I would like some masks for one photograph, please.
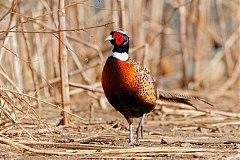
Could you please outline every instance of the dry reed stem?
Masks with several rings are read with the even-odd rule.
[[[110,130],[120,122],[116,121],[114,124],[107,128],[97,133],[95,133],[92,135],[88,136],[84,138],[74,140],[76,141],[74,142],[84,142],[92,139],[98,137],[103,133],[105,133],[105,132]]]
[[[3,68],[4,67],[0,66],[0,74],[10,83],[13,87],[14,88],[19,92],[21,92],[21,91],[18,87],[11,79],[4,71],[3,73]]]
[[[209,73],[208,74],[209,68],[214,68],[217,63],[224,57],[225,53],[225,52],[229,53],[229,51],[233,45],[237,42],[238,39],[239,41],[240,35],[240,25],[239,25],[235,32],[232,33],[226,41],[226,42],[223,46],[223,51],[215,55],[211,60],[209,64],[210,65],[206,67],[204,71],[203,70],[201,74],[200,72],[199,80],[202,80],[207,77]]]
[[[221,44],[225,44],[227,39],[226,32],[226,21],[224,15],[223,2],[222,0],[218,0],[218,2],[216,4],[216,8],[218,19],[220,33],[221,39]],[[232,66],[233,68],[231,61],[231,54],[229,54],[229,50],[227,50],[228,51],[224,52],[225,56],[225,58],[223,59],[226,65],[226,70],[229,77],[232,71]]]
[[[164,105],[176,107],[187,109],[193,109],[193,108],[198,111],[200,111],[204,113],[215,114],[229,117],[233,117],[238,118],[240,117],[240,113],[236,113],[223,111],[210,109],[204,108],[198,108],[200,107],[194,108],[194,107],[183,104],[170,102],[166,102],[159,100],[157,100],[156,103],[158,105]],[[93,86],[78,84],[74,83],[70,83],[71,86],[75,87],[80,88],[94,92],[102,93],[102,94],[104,93],[102,89],[91,87]]]
[[[99,149],[118,149],[123,148],[125,147],[111,146],[98,145],[92,144],[86,144],[70,143],[61,143],[45,141],[40,141],[24,140],[14,140],[12,141],[17,142],[24,145],[47,145],[52,146],[58,148],[73,149],[90,150],[88,149],[92,150],[91,149],[93,150],[98,148]]]
[[[126,15],[125,2],[124,0],[118,0],[118,1],[120,8],[120,17],[119,15],[120,19],[120,24],[121,26],[118,27],[122,29],[122,30],[126,30],[127,24],[126,26],[127,19]]]
[[[6,13],[0,18],[0,22],[9,14],[12,12],[17,5],[19,3],[15,3],[17,2],[17,0],[13,0],[12,3],[11,7],[10,7]]]
[[[0,137],[0,142],[7,144],[19,150],[28,151],[36,154],[51,155],[80,155],[95,154],[99,155],[106,154],[123,154],[132,153],[130,154],[139,153],[148,153],[155,154],[153,153],[162,154],[177,154],[181,153],[182,154],[186,153],[201,152],[206,153],[204,152],[211,153],[226,153],[239,151],[236,148],[235,150],[229,149],[222,150],[207,148],[193,148],[173,147],[141,147],[118,149],[102,149],[99,153],[96,147],[96,149],[82,150],[68,150],[64,151],[60,150],[53,150],[35,149],[31,147],[13,141],[13,140]]]
[[[237,155],[227,157],[226,160],[239,159],[240,158],[240,154],[235,154]]]
[[[7,113],[9,112],[4,109],[4,104],[3,107],[0,105],[1,110],[2,110],[8,119],[9,119],[20,128],[21,128],[21,130],[25,132],[33,139],[35,139],[33,135],[31,134],[19,123],[9,114],[11,113]]]
[[[88,47],[93,49],[97,51],[100,59],[101,59],[102,63],[104,60],[103,54],[101,50],[98,46],[97,46],[90,43],[81,39],[75,37],[67,34],[67,38],[68,38],[76,42],[81,43],[87,46]]]
[[[70,41],[65,41],[67,42],[67,46],[71,56],[72,56],[73,59],[75,63],[78,68],[79,69],[83,70],[81,73],[83,77],[83,78],[87,84],[90,84],[91,80],[89,77],[90,77],[85,71],[84,73],[83,66],[79,60],[73,49],[73,48],[69,42]]]
[[[240,139],[238,138],[228,138],[230,137],[225,138],[219,137],[215,138],[206,136],[198,137],[177,137],[161,136],[161,138],[159,139],[150,139],[146,138],[139,141],[146,142],[157,142],[161,143],[161,142],[169,144],[180,143],[200,144],[218,144],[235,143],[240,143]]]
[[[4,110],[5,112],[3,113],[9,113],[10,116],[6,115],[7,118],[14,122],[14,124],[20,124],[21,120],[28,116],[30,118],[33,120],[37,120],[39,123],[39,125],[42,124],[48,129],[49,127],[39,116],[33,108],[29,101],[25,98],[20,96],[20,94],[16,94],[12,93],[12,97],[11,98],[8,94],[8,92],[1,91],[1,98],[4,102],[4,104],[2,108],[5,109],[4,105],[8,104],[12,109],[8,111]],[[23,106],[27,106],[28,109],[25,113],[23,109],[19,109],[14,103],[17,99],[21,102],[22,102]],[[18,112],[19,111],[24,114],[21,118],[16,119],[16,118],[14,110],[15,108]],[[29,113],[30,109],[35,117],[32,117]],[[20,128],[24,130],[25,132],[29,133],[24,128],[20,126]],[[12,120],[14,119],[15,121]],[[32,137],[31,134],[30,136]],[[12,101],[14,102],[11,102]]]
[[[195,110],[196,109],[198,111],[202,111],[200,112],[216,115],[214,114],[228,117],[233,117],[238,118],[240,117],[240,113],[229,112],[225,111],[215,110],[211,109],[201,108],[197,107],[199,108],[194,108]],[[193,108],[194,107],[192,107],[184,104],[179,104],[166,102],[162,102],[159,100],[157,100],[156,104],[160,105],[164,105],[176,107],[187,109],[194,109]]]
[[[202,0],[198,2],[197,11],[198,19],[196,29],[197,30],[196,39],[194,50],[193,59],[194,66],[193,71],[193,77],[194,84],[196,89],[199,89],[199,79],[200,65],[201,58],[203,54],[205,47],[202,43],[204,40],[204,32],[206,24],[206,15],[207,7],[203,7],[207,5],[206,1],[207,2],[206,0]]]
[[[87,124],[88,124],[85,120],[85,119],[77,115],[67,111],[67,110],[62,109],[61,106],[53,104],[49,102],[39,99],[38,99],[40,102],[56,108],[59,109],[64,112],[68,113],[68,114],[77,118],[80,120],[81,120],[82,123]],[[3,88],[1,88],[0,91],[9,92],[13,94],[18,94],[20,96],[29,98],[35,100],[37,100],[37,98],[33,96],[26,94],[21,93],[16,91]]]
[[[34,85],[34,89],[36,93],[36,97],[39,99],[41,98],[40,93],[39,83],[39,79],[38,76],[33,67],[33,63],[32,63],[33,61],[34,49],[31,50],[30,44],[26,35],[23,32],[23,36],[26,48],[26,52],[28,59],[29,64],[28,62],[28,64],[31,72],[32,80]],[[38,100],[37,99],[38,114],[41,116],[42,107]],[[20,29],[23,30],[23,28]]]
[[[222,85],[220,89],[221,91],[225,91],[232,86],[235,82],[238,83],[238,89],[240,89],[239,86],[240,88],[239,84],[240,86],[239,81],[240,83],[239,79],[240,81],[240,55],[239,55],[237,63],[232,73],[232,76]]]
[[[187,40],[187,36],[186,32],[187,32],[186,12],[186,8],[187,7],[183,6],[179,8],[180,18],[179,17],[180,31],[180,35],[181,49],[182,71],[183,76],[182,79],[182,87],[186,88],[187,86],[188,80],[187,71],[188,61],[189,63],[188,55]],[[179,1],[183,4],[184,2],[185,4],[185,0],[184,0]]]
[[[107,27],[113,24],[115,22],[109,22],[107,23],[103,23],[105,24],[98,25],[87,27],[72,29],[66,29],[60,30],[63,32],[72,32],[83,31],[92,29],[97,28],[103,27]],[[8,33],[6,32],[13,33],[11,32],[16,33],[30,33],[28,34],[33,33],[46,34],[50,34],[59,33],[59,31],[58,30],[46,31],[26,31],[10,30],[11,31],[0,30],[0,33]]]
[[[185,48],[189,55],[190,60],[194,54],[194,45],[198,44],[197,48],[200,52],[200,59],[204,59],[205,62],[210,60],[210,65],[203,70],[200,68],[195,74],[199,83],[206,79],[209,75],[208,69],[216,70],[216,64],[223,60],[227,63],[224,67],[230,76],[222,75],[223,81],[216,80],[209,83],[209,89],[215,88],[219,88],[223,91],[218,90],[213,92],[191,92],[198,97],[206,97],[212,99],[217,98],[219,103],[222,99],[221,95],[235,100],[239,94],[235,86],[238,85],[239,65],[237,45],[239,41],[239,17],[237,17],[239,2],[235,1],[224,1],[220,0],[213,3],[206,1],[172,1],[166,2],[154,0],[135,2],[129,2],[126,0],[117,1],[104,1],[106,9],[100,7],[97,11],[90,1],[78,2],[70,3],[64,7],[67,11],[66,21],[68,29],[64,30],[68,39],[67,43],[60,40],[68,49],[73,55],[73,60],[77,63],[73,63],[71,58],[68,67],[74,70],[68,74],[69,77],[74,74],[73,81],[77,80],[77,84],[72,84],[72,86],[82,88],[77,90],[72,90],[68,93],[71,95],[81,92],[85,90],[103,93],[101,88],[96,89],[95,84],[99,84],[101,65],[104,61],[104,56],[110,49],[109,45],[103,45],[102,41],[112,28],[121,28],[129,32],[134,47],[141,45],[145,45],[145,53],[142,49],[135,56],[151,66],[154,77],[159,77],[164,78],[168,76],[160,74],[160,60],[163,56],[174,69],[174,76],[183,71],[178,65],[182,63],[179,61],[180,47]],[[0,90],[0,92],[11,93],[16,101],[13,106],[13,100],[8,101],[15,111],[19,111],[25,115],[16,120],[16,122],[29,118],[37,121],[38,125],[43,124],[47,129],[42,131],[48,132],[48,128],[32,107],[39,101],[40,104],[44,103],[65,112],[80,119],[83,124],[89,124],[84,119],[63,109],[59,106],[42,100],[44,98],[49,99],[52,94],[59,95],[55,86],[50,85],[59,81],[58,60],[53,58],[51,53],[58,53],[56,45],[57,40],[54,36],[60,31],[57,28],[57,14],[60,10],[57,7],[57,1],[39,1],[27,3],[23,1],[12,0],[11,3],[2,4],[0,1],[1,12],[0,19],[2,30],[0,37],[0,68],[0,84],[9,85],[18,91],[8,91],[8,89]],[[192,118],[199,118],[196,123],[206,122],[208,127],[213,127],[229,125],[238,125],[238,122],[230,122],[225,119],[240,117],[239,113],[226,112],[213,109],[207,110],[197,111],[188,106],[176,104],[163,104],[163,102],[156,102],[162,105],[168,105],[162,107],[163,114],[171,114],[174,116],[179,116],[179,124],[183,124],[189,122],[193,123]],[[36,89],[32,86],[27,84],[35,79],[29,75],[34,71],[35,77],[39,77],[38,98],[20,92],[27,93]],[[210,52],[212,38],[223,46],[223,51],[218,53],[214,51]],[[38,53],[41,57],[32,57],[31,61],[41,61],[41,66],[32,68],[31,62],[26,60],[28,55]],[[91,83],[84,81],[84,76],[80,75],[84,70],[88,70],[90,67],[94,72],[96,79],[91,78],[92,74],[90,74],[86,71]],[[167,82],[165,87],[177,88],[181,81],[180,79],[173,82]],[[179,21],[181,24],[181,18],[185,18],[185,29],[181,28],[184,34],[178,33]],[[204,24],[203,28],[207,28],[207,32],[198,38],[198,42],[195,41],[196,35],[202,34],[200,24]],[[203,6],[206,13],[200,13],[203,19],[199,19],[197,13],[198,8]],[[92,92],[91,97],[106,101],[104,97]],[[191,152],[184,153],[174,152],[169,153],[166,151],[159,154],[195,154]],[[125,152],[121,151],[115,157],[124,158]],[[14,70],[13,63],[14,64],[17,59],[20,68]],[[50,95],[43,93],[41,89],[43,86],[45,90],[50,90]],[[186,9],[186,14],[192,16],[186,17],[181,15],[182,10]],[[24,47],[24,37],[29,48],[33,47],[33,51]],[[74,149],[74,144],[66,144],[65,148]],[[5,125],[2,133],[14,126]],[[89,146],[84,147],[94,153],[97,151]],[[173,10],[172,14],[167,14],[167,10],[163,10],[165,7],[170,10]],[[182,38],[187,38],[185,43],[179,44]],[[198,60],[196,66],[206,64]],[[60,151],[63,156],[66,152],[57,149],[56,152]],[[132,152],[134,158],[138,158],[134,153],[141,154],[138,152]],[[218,22],[208,13],[213,13]],[[88,62],[83,62],[84,57],[88,59]],[[109,6],[115,2],[115,8]],[[20,71],[21,75],[16,75],[16,71]],[[18,133],[23,132],[23,129],[19,128]],[[78,149],[85,149],[80,146],[75,146]],[[80,155],[79,157],[84,157],[84,151]],[[140,155],[148,159],[144,154],[145,152]],[[80,63],[82,64],[82,69],[79,69]],[[23,82],[16,80],[22,78]],[[157,151],[151,153],[158,155]],[[104,157],[113,158],[111,155],[107,156]],[[188,62],[186,67],[191,67]],[[31,25],[31,29],[25,27]],[[147,46],[149,43],[149,55]],[[43,66],[47,66],[45,72]],[[207,88],[204,84],[201,88]],[[74,150],[66,150],[72,153]],[[65,146],[60,144],[59,148]],[[20,108],[25,105],[27,108]],[[141,52],[146,55],[141,56]],[[159,64],[157,68],[154,64]],[[37,7],[28,8],[36,5]],[[45,151],[36,151],[40,153]],[[210,154],[205,151],[204,154]],[[155,76],[158,71],[159,75]],[[9,113],[11,111],[4,110]],[[211,154],[218,153],[217,151]],[[73,11],[77,13],[72,14]]]
[[[61,79],[59,78],[61,77],[56,77],[52,79],[46,81],[41,84],[40,83],[40,88],[43,88],[49,86],[47,87],[53,88],[53,87],[52,85],[56,83],[59,83]],[[96,64],[92,64],[88,66],[81,69],[78,69],[71,71],[68,72],[68,76],[70,77],[78,74],[81,73],[86,70],[90,68],[97,67],[95,66],[99,64],[98,63]]]
[[[152,13],[152,18],[156,17],[159,15],[154,11],[157,10],[159,10],[160,14],[159,17],[161,25],[162,24],[163,24],[161,32],[159,32],[160,34],[159,41],[158,45],[159,43],[159,52],[158,57],[157,68],[158,70],[156,75],[157,79],[156,81],[158,85],[156,86],[159,87],[160,87],[161,77],[161,72],[164,70],[161,68],[161,64],[163,55],[165,49],[165,45],[166,35],[164,34],[165,30],[166,28],[167,30],[167,23],[165,23],[165,19],[166,19],[164,15],[165,14],[163,14],[166,9],[165,5],[164,7],[164,2],[160,3],[159,5],[155,5],[156,1],[154,1],[153,0],[152,5],[155,9],[155,10],[153,8]],[[157,8],[161,8],[161,11],[160,9]]]
[[[120,28],[120,24],[119,11],[121,10],[118,10],[118,1],[116,0],[115,1],[111,1],[111,7],[112,17],[112,21],[116,23],[113,24],[113,28],[117,29]]]
[[[96,92],[104,94],[104,93],[102,88],[96,88],[88,85],[84,85],[71,82],[69,82],[69,86],[80,88],[81,88],[85,90],[90,90],[88,91]]]
[[[68,60],[67,49],[63,44],[66,44],[67,40],[66,39],[66,33],[62,31],[65,30],[66,26],[65,17],[65,8],[64,10],[65,5],[65,1],[63,0],[59,0],[59,4],[58,7],[59,11],[58,16],[59,19],[58,20],[59,24],[58,25],[59,33],[58,31],[59,45],[59,59],[60,71],[61,83],[62,105],[63,109],[69,112],[70,112],[70,101],[69,90],[68,69],[68,63],[67,58]],[[66,112],[62,112],[63,116],[63,123],[64,125],[68,125],[69,123],[69,118]]]

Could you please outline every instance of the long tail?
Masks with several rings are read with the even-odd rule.
[[[213,106],[213,105],[205,100],[198,98],[186,95],[179,94],[161,90],[157,90],[158,96],[159,99],[165,101],[171,102],[182,103],[193,107],[196,108],[196,106],[191,103],[191,101],[192,99],[201,101],[211,106]]]

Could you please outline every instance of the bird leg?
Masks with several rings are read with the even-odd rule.
[[[129,144],[133,146],[135,145],[135,143],[133,133],[133,124],[132,126],[133,122],[133,119],[130,113],[124,115],[129,125]]]
[[[129,124],[129,141],[130,145],[134,145],[135,144],[133,134],[133,125],[131,124]]]
[[[140,134],[140,130],[141,132],[141,138],[143,138],[143,127],[145,115],[144,113],[139,123],[137,130],[137,139],[136,139],[138,143],[138,141]]]

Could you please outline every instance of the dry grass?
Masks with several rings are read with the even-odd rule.
[[[102,67],[111,47],[104,39],[114,29],[121,29],[127,32],[131,38],[130,56],[149,69],[156,81],[158,88],[171,90],[206,99],[214,103],[214,108],[198,108],[198,111],[183,105],[164,104],[160,102],[155,112],[151,114],[148,122],[150,127],[157,127],[150,124],[169,125],[174,124],[182,129],[193,122],[191,131],[207,125],[207,129],[231,126],[239,126],[240,112],[239,108],[240,86],[240,0],[227,1],[221,0],[175,0],[171,1],[155,0],[115,0],[111,1],[95,0],[65,0],[65,13],[59,10],[58,1],[40,0],[5,0],[0,2],[0,138],[0,142],[10,145],[18,149],[40,154],[71,155],[85,155],[92,154],[95,158],[100,154],[102,158],[121,158],[125,155],[148,152],[151,156],[164,155],[193,155],[197,153],[211,156],[219,152],[218,148],[184,148],[173,146],[164,147],[154,146],[155,142],[151,134],[144,142],[149,140],[153,144],[153,148],[125,148],[115,145],[104,147],[104,145],[95,146],[92,144],[85,146],[81,143],[75,148],[68,147],[76,144],[67,143],[60,146],[67,150],[58,149],[49,151],[44,147],[49,139],[42,140],[39,136],[45,132],[50,138],[55,132],[64,133],[63,128],[56,127],[57,123],[67,123],[65,116],[69,115],[70,125],[78,132],[76,128],[80,127],[82,141],[98,137],[111,139],[105,133],[110,131],[119,132],[118,123],[109,124],[103,113],[108,114],[111,109],[102,93],[100,80]],[[171,137],[163,139],[168,143],[190,143],[184,138],[177,138]],[[80,126],[97,128],[99,124],[108,126],[101,128],[101,132],[85,130]],[[228,142],[224,139],[210,139],[210,143],[234,143],[239,145],[240,141]],[[55,147],[61,145],[55,141],[46,144]],[[220,153],[236,153],[236,150],[224,150]],[[29,142],[37,143],[39,148],[35,149]],[[202,140],[191,138],[194,142],[199,141],[203,144]],[[232,159],[240,156],[232,154]],[[63,60],[59,59],[59,55],[63,55]],[[142,158],[150,158],[145,155],[141,155]],[[227,130],[221,133],[230,134]],[[59,18],[65,19],[59,23]],[[45,144],[41,148],[41,141]],[[70,104],[72,111],[68,110]],[[61,116],[65,117],[61,122]],[[167,120],[172,119],[175,123]],[[83,135],[89,133],[88,137]]]

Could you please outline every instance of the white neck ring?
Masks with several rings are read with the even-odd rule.
[[[109,57],[111,57],[111,56],[116,58],[122,61],[127,61],[129,57],[127,52],[121,53],[115,52],[111,52]]]

